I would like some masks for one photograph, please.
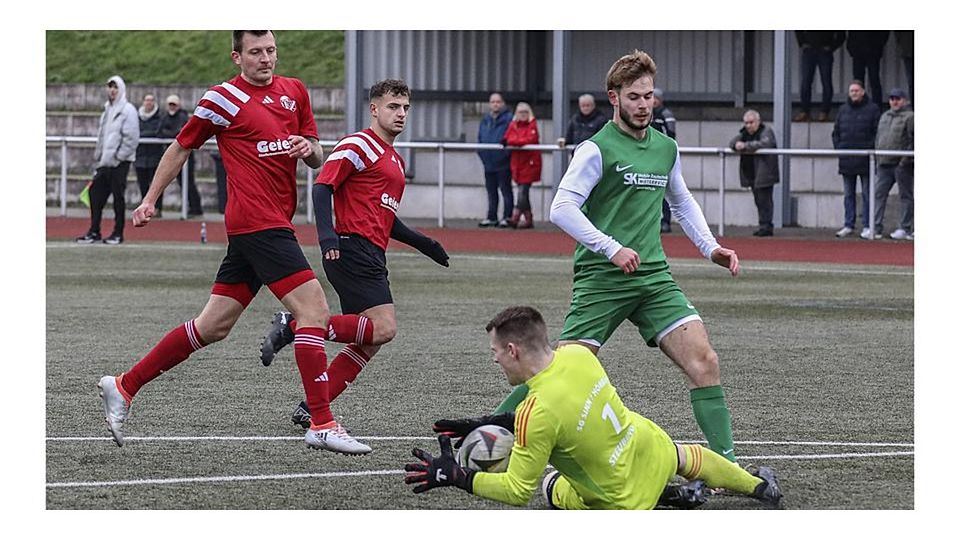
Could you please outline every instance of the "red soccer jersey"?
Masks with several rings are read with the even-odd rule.
[[[297,205],[296,175],[297,161],[286,154],[290,147],[287,138],[291,135],[319,138],[307,90],[299,79],[275,76],[268,86],[253,86],[238,76],[230,81],[211,87],[199,101],[193,115],[177,136],[178,143],[185,148],[196,149],[212,136],[216,136],[218,145],[227,174],[227,204],[225,214],[225,226],[228,235],[243,234],[271,228],[292,228],[291,220]]]
[[[335,231],[339,234],[358,234],[385,250],[405,186],[405,162],[392,146],[384,141],[368,128],[340,140],[325,162],[317,179],[316,183],[330,185],[334,191],[334,210],[336,221]]]

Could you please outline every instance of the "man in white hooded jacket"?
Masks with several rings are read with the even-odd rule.
[[[110,236],[102,239],[103,243],[116,245],[122,242],[125,213],[125,195],[127,176],[131,163],[135,160],[137,147],[139,143],[139,121],[137,109],[126,100],[125,83],[120,76],[114,75],[107,80],[108,101],[104,104],[104,111],[101,115],[94,158],[97,164],[90,190],[91,226],[84,235],[77,238],[77,243],[90,244],[101,240],[100,226],[102,211],[108,199],[112,193],[115,218],[115,226]]]

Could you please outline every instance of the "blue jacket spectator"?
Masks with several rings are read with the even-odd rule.
[[[882,113],[877,104],[869,100],[863,98],[863,82],[856,80],[850,84],[859,86],[859,99],[855,101],[851,97],[839,109],[832,134],[833,145],[835,149],[873,149],[877,133],[877,126]],[[843,156],[839,158],[839,173],[843,175],[860,175],[869,176],[869,157]]]
[[[508,110],[504,110],[495,116],[490,111],[484,115],[479,125],[478,138],[478,143],[488,143],[501,144],[508,127],[513,118],[512,113]],[[493,171],[510,170],[510,151],[504,150],[482,150],[478,154],[486,171]]]

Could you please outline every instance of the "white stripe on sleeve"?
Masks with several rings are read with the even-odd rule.
[[[240,110],[238,106],[231,102],[221,94],[212,90],[208,90],[201,98],[203,100],[208,100],[223,108],[228,113],[234,117]]]
[[[366,167],[359,155],[350,149],[332,152],[326,161],[330,161],[340,159],[346,159],[352,163],[358,171],[363,171]]]
[[[376,153],[368,144],[366,139],[351,135],[342,139],[334,148],[335,152],[343,146],[351,144],[355,145],[361,149],[371,163],[375,163],[382,154],[382,149],[380,149],[380,154]]]
[[[385,152],[383,148],[371,137],[367,134],[361,131],[354,134],[354,135],[362,137],[366,140],[381,154]]]
[[[220,85],[242,102],[245,103],[250,100],[250,96],[235,86],[228,82],[224,82]]]
[[[197,106],[194,112],[195,116],[210,121],[215,124],[226,127],[230,126],[231,122],[226,119],[222,116],[216,113],[211,110],[201,106]]]

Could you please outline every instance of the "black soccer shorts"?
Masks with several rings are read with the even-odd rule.
[[[341,310],[343,314],[358,314],[371,307],[386,304],[393,304],[389,283],[384,251],[364,237],[357,235],[339,235],[339,259],[333,260],[323,259],[323,267],[327,278],[336,291],[340,300]]]
[[[245,283],[254,297],[262,285],[267,284],[279,299],[287,293],[309,279],[315,279],[311,268],[292,230],[281,228],[258,231],[252,233],[229,236],[227,252],[222,262],[215,279],[216,284],[232,285]]]

